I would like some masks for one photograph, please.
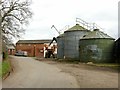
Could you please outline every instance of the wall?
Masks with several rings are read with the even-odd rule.
[[[15,53],[15,49],[8,49],[8,54],[10,55],[14,55]]]
[[[27,51],[28,52],[28,56],[32,57],[36,56],[37,57],[44,57],[44,51],[43,53],[44,45],[45,44],[16,44],[16,51],[20,50],[23,51]]]
[[[119,64],[120,60],[120,38],[116,40],[114,44],[114,60],[115,58],[117,63],[118,62]]]

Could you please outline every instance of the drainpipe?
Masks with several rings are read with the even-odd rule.
[[[36,49],[35,51],[36,47],[35,49],[36,45],[34,45],[34,58],[36,55],[35,56],[36,53]]]

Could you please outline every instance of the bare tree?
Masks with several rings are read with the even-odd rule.
[[[29,6],[30,6],[31,2],[32,1],[26,0],[2,0],[4,1],[0,2],[0,12],[1,16],[0,23],[1,28],[3,37],[3,40],[8,40],[14,37],[15,38],[20,37],[21,33],[24,33],[25,29],[24,31],[23,25],[29,24],[28,23],[28,19],[32,17],[32,13]]]

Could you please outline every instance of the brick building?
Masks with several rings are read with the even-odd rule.
[[[20,51],[19,50],[23,51],[27,51],[28,55],[28,56],[33,57],[45,57],[45,47],[49,45],[49,43],[53,40],[19,40],[16,44],[16,51]]]
[[[13,44],[9,44],[7,45],[8,51],[9,56],[10,55],[14,55],[15,53],[15,45]]]

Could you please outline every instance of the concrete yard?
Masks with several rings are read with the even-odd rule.
[[[119,85],[118,81],[119,77],[118,79],[118,74],[120,77],[120,73],[119,75],[117,70],[106,67],[100,67],[86,64],[82,63],[77,64],[62,62],[57,62],[52,60],[48,60],[44,59],[46,60],[40,60],[40,62],[42,62],[50,64],[57,67],[61,69],[61,71],[69,74],[75,77],[77,81],[80,88],[118,88],[118,83]]]
[[[26,57],[18,57],[12,56],[11,62],[13,66],[14,71],[10,74],[10,76],[5,79],[2,84],[3,88],[79,88],[79,85],[78,85],[76,80],[75,77],[67,73],[63,72],[60,71],[62,70],[57,67],[49,64],[45,64],[47,63],[37,61],[32,58]]]
[[[7,79],[3,80],[3,88],[118,88],[118,73],[116,70],[108,68],[102,67],[93,66],[81,63],[77,64],[69,63],[63,63],[54,61],[51,59],[46,59],[42,58],[39,60],[34,60],[33,58],[25,57],[18,57],[12,56],[12,60],[11,60],[14,70]]]

